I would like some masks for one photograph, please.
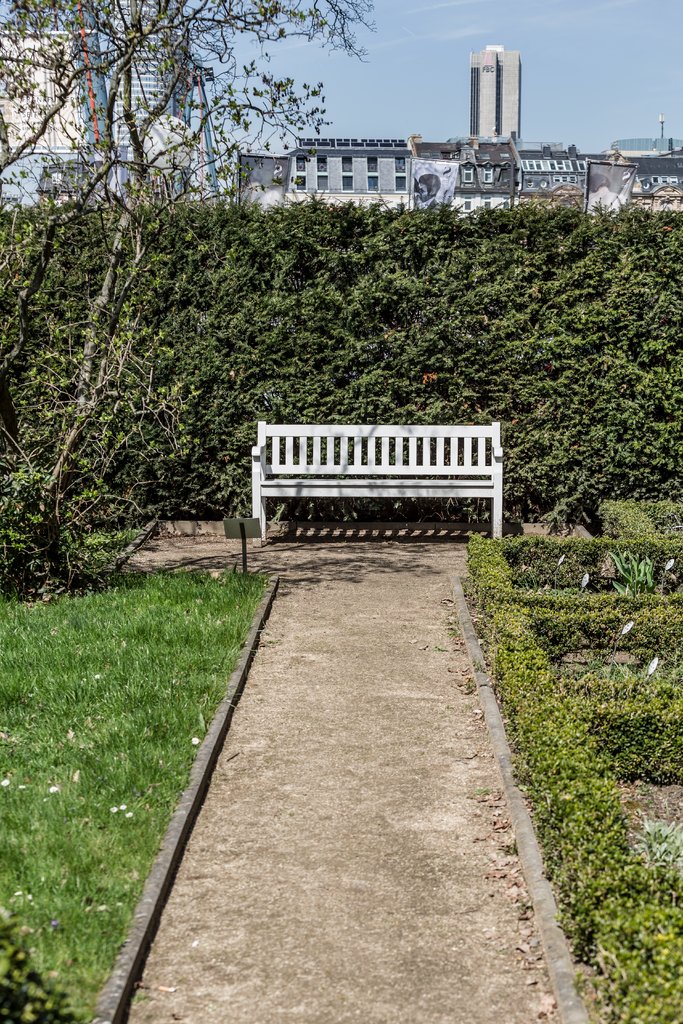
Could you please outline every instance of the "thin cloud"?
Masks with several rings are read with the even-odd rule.
[[[572,10],[563,9],[552,13],[547,11],[541,14],[525,19],[527,23],[539,26],[556,27],[586,23],[600,14],[626,7],[630,7],[640,4],[641,0],[604,0],[589,8],[576,8]]]
[[[406,35],[372,45],[368,47],[368,52],[373,53],[379,50],[401,46],[419,41],[442,42],[451,41],[477,35],[485,34],[488,29],[477,26],[470,26],[460,29],[436,31],[417,34],[405,29]]]
[[[404,14],[408,14],[425,13],[431,11],[449,9],[469,5],[478,5],[484,3],[493,2],[493,0],[441,0],[441,2],[422,5],[399,13]]]

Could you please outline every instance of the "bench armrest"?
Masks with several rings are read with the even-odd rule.
[[[497,459],[502,459],[503,457],[503,451],[502,447],[494,447],[493,452],[493,457]]]

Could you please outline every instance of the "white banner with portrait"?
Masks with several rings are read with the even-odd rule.
[[[415,209],[426,209],[439,205],[452,203],[458,179],[459,164],[455,161],[434,161],[419,159],[413,159],[412,163],[413,175],[413,204]]]
[[[589,160],[587,167],[586,190],[586,211],[590,213],[609,211],[617,212],[630,201],[636,173],[636,164],[616,164],[609,161],[595,161]]]
[[[285,199],[285,192],[289,170],[289,158],[265,155],[243,154],[239,158],[240,178],[240,194],[242,201],[252,202],[265,208],[283,206]]]

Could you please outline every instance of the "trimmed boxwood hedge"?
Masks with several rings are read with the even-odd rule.
[[[552,663],[577,641],[588,644],[599,636],[598,624],[626,618],[609,595],[582,596],[584,611],[579,615],[577,599],[525,593],[513,587],[513,570],[503,555],[507,543],[472,537],[470,562],[471,588],[486,613],[485,626],[497,686],[516,753],[516,770],[530,797],[546,863],[575,954],[593,966],[601,1020],[613,1024],[680,1024],[683,988],[683,877],[670,871],[648,867],[629,845],[628,826],[620,801],[618,781],[637,778],[654,782],[683,780],[683,703],[675,683],[664,678],[577,676]],[[639,630],[658,629],[669,653],[683,650],[683,608],[679,601],[665,637],[664,623],[672,609],[672,599],[655,598],[639,604],[645,618]],[[547,630],[553,617],[565,617],[555,639],[548,640]],[[651,647],[656,641],[652,635],[641,643]],[[583,616],[583,627],[571,622]],[[585,623],[596,623],[594,634]]]
[[[604,533],[610,537],[628,539],[668,535],[681,537],[681,532],[671,528],[683,524],[683,503],[672,501],[627,501],[605,501],[600,507],[599,512]]]

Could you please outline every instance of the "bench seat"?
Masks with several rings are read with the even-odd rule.
[[[252,487],[253,517],[260,519],[262,540],[266,535],[266,503],[268,498],[485,498],[491,499],[493,536],[502,536],[502,449],[500,445],[500,424],[431,426],[417,425],[380,426],[374,425],[338,425],[270,424],[258,422],[258,444],[252,450]]]

